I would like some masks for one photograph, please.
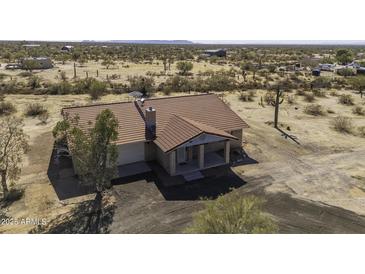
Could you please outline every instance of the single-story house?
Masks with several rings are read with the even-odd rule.
[[[227,50],[225,49],[215,49],[213,50],[206,50],[205,49],[204,54],[210,57],[213,56],[222,57],[226,57],[227,53]]]
[[[180,96],[149,99],[139,99],[133,102],[123,102],[63,108],[62,115],[70,117],[78,116],[81,128],[86,129],[91,126],[97,115],[104,109],[110,109],[118,120],[118,139],[116,143],[118,147],[118,166],[145,161],[157,161],[170,176],[182,175],[217,166],[229,164],[232,149],[241,149],[243,130],[249,126],[220,99],[214,94],[198,95]]]
[[[51,59],[47,57],[31,57],[29,58],[22,58],[20,61],[21,68],[26,69],[27,69],[29,63],[31,63],[32,70],[33,69],[48,69],[53,68],[53,64]]]

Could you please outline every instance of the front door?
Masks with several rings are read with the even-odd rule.
[[[177,162],[178,164],[185,163],[186,163],[187,158],[186,149],[185,147],[181,147],[183,148],[178,148],[177,151]]]

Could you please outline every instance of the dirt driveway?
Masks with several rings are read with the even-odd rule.
[[[110,233],[181,233],[191,222],[193,213],[202,208],[202,202],[198,197],[215,197],[220,192],[228,192],[232,187],[238,189],[242,195],[254,194],[265,198],[267,202],[265,210],[279,223],[280,233],[365,233],[365,217],[344,209],[319,202],[296,198],[289,194],[265,191],[276,181],[272,176],[246,177],[246,182],[236,176],[233,172],[227,171],[218,176],[187,185],[165,189],[158,184],[152,175],[147,178],[136,178],[113,187],[113,191],[117,201],[113,222],[110,228]]]

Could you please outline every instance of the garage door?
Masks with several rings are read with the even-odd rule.
[[[120,145],[118,148],[118,165],[121,165],[145,160],[144,146],[144,142],[139,142],[137,143],[128,144]]]

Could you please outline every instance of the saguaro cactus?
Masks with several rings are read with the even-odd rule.
[[[76,64],[74,61],[74,78],[78,77],[77,76],[76,69]]]
[[[284,99],[283,95],[283,91],[278,87],[276,91],[276,98],[275,102],[270,103],[275,107],[274,128],[278,128],[278,119],[279,109],[279,105],[283,103]]]

